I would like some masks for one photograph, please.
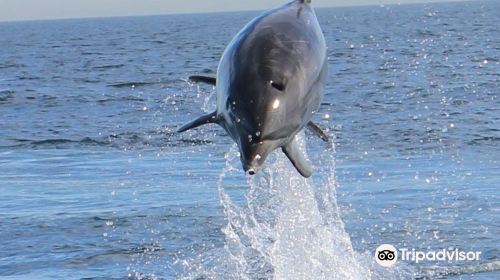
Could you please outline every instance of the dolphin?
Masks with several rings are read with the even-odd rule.
[[[311,119],[319,107],[323,96],[322,92],[328,72],[328,60],[325,40],[310,0],[295,0],[277,8],[268,11],[252,20],[234,37],[225,50],[218,66],[217,77],[191,76],[191,81],[208,83],[215,86],[217,95],[217,108],[215,112],[202,116],[178,129],[178,133],[206,124],[212,123],[220,125],[238,145],[240,156],[244,171],[252,176],[259,170],[270,153],[280,147],[300,174],[306,178],[312,176],[312,168],[300,149],[295,136],[306,126],[325,141],[329,141],[325,133]]]

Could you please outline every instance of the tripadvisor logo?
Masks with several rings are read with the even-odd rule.
[[[445,249],[434,251],[418,251],[414,249],[409,249],[405,248],[397,250],[393,245],[387,244],[383,244],[376,249],[375,254],[375,259],[378,264],[384,267],[392,267],[398,260],[418,263],[424,261],[446,261],[450,262],[469,261],[479,261],[482,252],[476,251],[471,251],[467,252],[456,249],[449,250]]]
[[[397,261],[397,253],[398,253],[395,247],[391,245],[387,244],[383,244],[376,249],[375,255],[375,259],[378,264],[384,267],[390,267],[394,265]]]

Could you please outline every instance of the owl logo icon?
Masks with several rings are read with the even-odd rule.
[[[388,244],[384,244],[379,246],[376,250],[375,255],[375,259],[378,264],[384,267],[392,267],[397,261],[397,249],[392,245]]]

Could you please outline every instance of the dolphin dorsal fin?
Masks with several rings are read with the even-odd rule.
[[[214,113],[207,114],[200,117],[190,122],[178,129],[177,133],[181,133],[183,132],[200,126],[205,124],[214,123],[219,123],[219,119],[216,112],[212,112]]]
[[[282,147],[282,150],[292,163],[297,170],[303,177],[308,178],[312,175],[312,168],[311,166],[304,156],[302,152],[299,148],[299,146],[295,138],[291,142],[286,145]]]

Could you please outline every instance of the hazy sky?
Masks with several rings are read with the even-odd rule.
[[[288,2],[288,0],[0,0],[0,21],[42,19],[118,16],[184,13],[240,10],[256,10],[267,9]],[[385,4],[427,2],[436,2],[440,0],[313,0],[313,4],[317,7],[324,6],[339,6],[373,4]]]

